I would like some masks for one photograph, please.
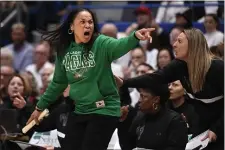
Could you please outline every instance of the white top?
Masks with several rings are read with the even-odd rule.
[[[114,62],[119,65],[123,67],[128,67],[128,65],[131,59],[130,52],[129,50],[129,52],[122,56],[116,60]],[[121,32],[120,31],[117,35],[117,39],[124,38],[122,37],[127,37],[127,35],[125,33]]]
[[[131,55],[130,57],[131,53],[130,55],[130,50],[129,52],[116,60],[115,59],[115,63],[120,65],[124,67],[128,67],[128,65],[131,59]]]
[[[131,100],[131,106],[134,107],[135,107],[135,106],[138,102],[140,98],[140,94],[137,90],[136,88],[134,89],[133,90],[130,94]]]
[[[150,51],[146,51],[146,54],[147,58],[146,63],[150,65],[156,70],[157,70],[157,60],[158,50],[157,49],[153,49]]]
[[[123,70],[121,65],[115,64],[117,63],[112,62],[111,65],[112,70],[113,74],[119,77],[124,78]]]
[[[224,34],[223,33],[219,31],[214,31],[216,32],[206,33],[204,35],[207,41],[209,48],[213,46],[217,46],[218,45],[222,42],[223,42],[224,38]]]
[[[44,68],[47,67],[51,67],[54,65],[52,64],[51,63],[47,61],[42,67],[39,71],[37,71],[36,66],[36,64],[32,64],[27,66],[25,69],[27,71],[31,72],[36,80],[38,88],[38,89],[42,88],[43,85],[42,84],[41,75],[43,71]]]

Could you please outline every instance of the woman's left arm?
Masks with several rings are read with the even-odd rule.
[[[212,85],[213,83],[215,88],[216,87],[219,93],[224,96],[224,61],[220,60],[216,60],[214,65],[213,66],[213,72],[212,70],[213,75],[211,76],[212,78]],[[217,137],[218,136],[222,133],[220,132],[223,131],[224,125],[224,107],[221,107],[222,109],[220,115],[220,116],[217,121],[211,123],[210,127],[210,131],[214,132],[216,135],[216,137],[213,136],[208,138],[210,138],[210,140],[215,141]],[[219,101],[223,101],[225,100],[223,98]],[[223,103],[222,105],[224,106],[224,101]],[[209,134],[208,136],[210,136]]]
[[[142,29],[134,32],[127,37],[119,39],[115,39],[110,37],[104,36],[102,37],[103,39],[102,43],[101,41],[101,46],[106,50],[109,61],[112,62],[112,61],[117,59],[124,55],[128,52],[134,48],[138,45],[139,40],[150,40],[151,38],[150,34],[152,30],[153,32],[154,30],[154,28],[148,28],[146,29]]]

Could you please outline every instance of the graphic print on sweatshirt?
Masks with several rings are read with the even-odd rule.
[[[85,53],[81,51],[71,51],[73,52],[68,52],[64,57],[63,61],[63,65],[64,65],[67,72],[70,72],[74,74],[76,79],[77,78],[82,77],[84,73],[88,71],[89,68],[95,67],[95,63],[96,65],[94,58],[95,58],[94,53],[90,51],[87,53]]]

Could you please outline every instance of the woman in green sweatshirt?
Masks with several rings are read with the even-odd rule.
[[[120,100],[117,88],[111,68],[111,62],[127,53],[131,49],[135,48],[139,41],[140,40],[144,40],[151,39],[150,32],[154,30],[154,28],[142,29],[132,33],[130,36],[118,40],[102,35],[98,34],[96,19],[91,11],[86,9],[79,9],[71,12],[63,24],[59,28],[54,31],[47,32],[46,39],[57,46],[57,56],[55,64],[55,70],[53,79],[46,91],[41,97],[35,109],[27,123],[34,119],[38,121],[37,119],[41,112],[51,104],[54,103],[58,96],[64,91],[68,84],[70,85],[70,92],[69,96],[75,101],[75,111],[69,118],[66,135],[62,149],[67,150],[73,149],[80,150],[91,150],[89,149],[103,150],[107,149],[108,144],[119,120],[120,115]]]

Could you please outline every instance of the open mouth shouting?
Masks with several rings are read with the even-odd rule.
[[[85,31],[84,34],[85,39],[86,38],[90,38],[91,34],[90,35],[90,31]]]

